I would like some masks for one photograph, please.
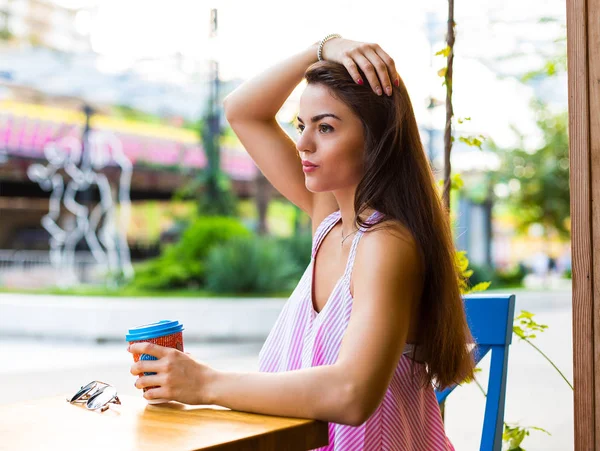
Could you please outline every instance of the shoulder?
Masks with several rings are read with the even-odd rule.
[[[371,266],[376,266],[381,267],[381,265],[390,266],[394,269],[409,269],[417,272],[421,272],[423,268],[420,248],[416,239],[411,231],[399,221],[394,219],[387,219],[373,226],[366,231],[361,239],[360,245],[357,251],[357,261],[369,262]]]
[[[363,234],[358,247],[351,282],[351,291],[354,295],[356,305],[361,304],[361,300],[368,300],[367,304],[374,308],[378,305],[391,315],[393,310],[397,314],[404,314],[418,302],[419,297],[422,292],[425,272],[418,243],[409,229],[396,220],[389,220],[373,226]]]

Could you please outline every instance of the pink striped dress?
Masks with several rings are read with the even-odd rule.
[[[259,355],[259,369],[264,372],[280,372],[336,363],[344,334],[351,315],[353,299],[350,293],[350,278],[358,244],[365,230],[361,228],[355,235],[344,274],[338,281],[325,305],[319,313],[315,311],[312,302],[312,284],[314,260],[319,247],[325,236],[341,219],[339,210],[326,217],[314,234],[311,261],[296,288],[284,306]],[[357,427],[333,423],[329,423],[329,445],[319,449],[323,451],[385,450],[420,451],[455,450],[446,435],[433,387],[421,388],[417,377],[413,380],[411,374],[411,361],[407,355],[412,350],[411,345],[407,345],[398,363],[395,373],[380,405],[366,422]],[[424,365],[415,363],[415,377],[424,370]],[[375,221],[380,213],[375,212],[367,221]]]

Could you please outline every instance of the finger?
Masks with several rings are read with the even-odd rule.
[[[145,373],[157,373],[161,371],[162,363],[157,360],[153,360],[144,361],[140,360],[132,365],[129,372],[133,375],[137,375]]]
[[[388,73],[388,68],[386,64],[376,51],[371,48],[367,48],[365,51],[365,55],[369,60],[376,70],[379,81],[385,92],[388,96],[392,94],[392,83],[390,79],[390,75]]]
[[[136,354],[146,354],[155,357],[159,359],[165,356],[173,348],[169,348],[154,344],[152,343],[144,342],[142,343],[135,343],[129,346],[129,352]]]
[[[159,399],[173,400],[172,399],[169,392],[162,387],[158,387],[146,391],[145,393],[144,391],[143,397],[148,400]]]
[[[368,81],[370,86],[377,95],[381,95],[382,93],[381,85],[375,68],[371,62],[362,53],[358,53],[353,56],[354,60],[361,69]]]
[[[363,85],[364,81],[361,76],[358,70],[358,67],[352,58],[348,56],[348,57],[344,59],[343,63],[349,73],[356,83]]]
[[[395,62],[392,57],[387,54],[383,49],[377,45],[375,48],[375,51],[385,63],[387,67],[389,75],[393,84],[397,87],[399,87],[400,81],[400,77],[396,67]]]
[[[149,376],[141,376],[137,378],[134,384],[135,388],[141,389],[147,387],[153,387],[160,386],[163,382],[163,378],[159,375],[153,375]]]

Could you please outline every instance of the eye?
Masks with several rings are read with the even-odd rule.
[[[319,127],[319,131],[322,133],[328,133],[334,130],[333,127],[330,126],[326,124],[320,124]]]
[[[304,125],[300,124],[298,124],[296,128],[297,128],[299,134],[303,134],[302,133],[304,129]]]

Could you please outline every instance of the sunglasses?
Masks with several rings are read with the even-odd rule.
[[[93,381],[81,387],[74,396],[69,399],[65,399],[71,404],[84,403],[86,408],[90,410],[95,410],[99,409],[103,412],[108,409],[110,403],[117,404],[121,404],[117,394],[116,388],[106,383],[99,381]]]

